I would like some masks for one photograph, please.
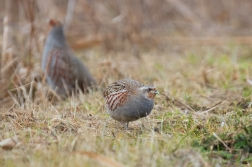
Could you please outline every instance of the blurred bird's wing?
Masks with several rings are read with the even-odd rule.
[[[71,63],[70,58],[69,52],[67,50],[63,50],[55,49],[50,52],[47,61],[47,65],[46,69],[47,73],[46,72],[47,77],[54,81],[54,84],[57,85],[63,85],[63,81],[69,89],[75,86],[76,74],[76,70],[75,72],[74,68]]]

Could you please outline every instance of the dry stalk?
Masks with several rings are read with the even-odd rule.
[[[89,152],[79,151],[77,152],[76,153],[76,154],[83,155],[96,160],[99,162],[108,166],[115,167],[120,167],[124,166],[120,163],[112,159],[96,153],[93,152]]]
[[[64,26],[65,31],[66,31],[71,23],[73,17],[75,6],[76,0],[68,0],[67,11],[67,12],[65,20],[65,25],[64,23],[65,27]]]
[[[213,133],[213,136],[217,138],[226,148],[231,154],[232,151],[223,140],[221,140],[219,136],[215,133]]]
[[[12,23],[16,23],[18,20],[18,2],[17,2],[13,0],[6,0],[5,3],[5,14],[3,24],[4,24],[3,35],[1,61],[1,72],[2,78],[9,80],[10,77],[15,70],[17,63],[13,60],[17,57],[13,39],[14,39],[14,24]],[[3,67],[3,65],[5,65],[7,64],[8,66]]]
[[[34,47],[32,44],[34,39],[36,45],[34,46],[38,48],[37,49],[37,51],[39,47],[38,46],[38,41],[36,36],[35,35],[35,28],[34,24],[35,16],[35,9],[36,5],[34,0],[21,0],[26,16],[27,20],[28,19],[30,23],[30,33],[29,40],[28,57],[28,66],[31,67],[32,65],[31,61],[32,49]]]

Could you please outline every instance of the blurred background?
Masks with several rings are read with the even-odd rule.
[[[252,40],[251,36],[252,32],[252,1],[248,0],[164,0],[112,0],[108,1],[98,0],[33,0],[0,0],[0,22],[1,68],[1,81],[0,96],[2,103],[6,103],[5,99],[10,95],[7,91],[22,85],[30,85],[31,81],[41,79],[40,66],[41,57],[45,40],[50,29],[48,25],[47,20],[51,18],[61,21],[65,26],[65,33],[69,44],[75,52],[81,52],[84,50],[101,49],[104,57],[115,52],[126,52],[140,59],[143,52],[154,50],[167,53],[184,48],[205,45],[210,46],[214,45],[217,46],[232,42],[238,43],[244,45],[252,45]],[[102,81],[102,75],[95,75],[98,81]],[[99,65],[93,66],[89,64],[91,71]]]

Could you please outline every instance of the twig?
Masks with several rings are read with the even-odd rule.
[[[208,112],[213,110],[217,107],[219,107],[217,106],[223,102],[221,101],[219,101],[219,102],[215,104],[211,107],[206,110],[201,112],[201,114],[208,113]]]
[[[104,156],[97,153],[91,152],[78,151],[74,153],[81,155],[84,155],[90,158],[92,158],[98,160],[98,162],[101,162],[107,165],[107,166],[116,167],[120,167],[124,166],[120,163],[110,158]]]
[[[186,18],[195,23],[198,24],[201,22],[199,17],[194,13],[182,2],[178,0],[166,0],[176,7],[181,14]]]
[[[28,1],[24,0],[22,0],[23,6],[26,13],[26,18],[29,20],[30,24],[30,30],[29,45],[28,54],[29,68],[32,64],[31,63],[32,47],[32,40],[35,39],[36,39],[34,34],[35,30],[34,22],[35,14],[35,10],[34,12],[35,6],[35,1],[33,0]]]
[[[247,76],[246,79],[248,83],[252,86],[252,81],[249,77],[249,72],[251,69],[252,68],[248,68],[247,72]]]
[[[163,93],[159,93],[164,96],[170,100],[171,100],[172,103],[175,103],[176,102],[186,107],[186,108],[192,110],[190,111],[195,111],[193,108],[179,100],[174,98],[170,99],[172,98],[168,97],[170,96]]]
[[[18,56],[15,53],[15,46],[13,43],[14,35],[14,31],[13,24],[10,23],[17,22],[18,20],[18,1],[10,0],[5,0],[5,14],[3,22],[4,26],[3,33],[2,50],[1,59],[1,77],[8,79],[12,76],[11,75],[15,69],[16,64],[9,62],[14,62],[13,59],[14,59]],[[5,64],[9,64],[13,65],[13,69],[12,66],[5,66],[5,67],[4,71],[2,65],[4,65]]]
[[[76,0],[68,0],[67,12],[65,20],[65,24],[63,25],[65,25],[64,30],[65,28],[65,32],[67,30],[71,22],[73,17],[74,11]]]
[[[216,135],[213,131],[213,136],[215,137],[225,146],[228,151],[229,149],[229,152],[233,152],[232,151],[225,143],[225,142],[218,137],[217,134]]]

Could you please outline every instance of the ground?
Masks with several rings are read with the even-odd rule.
[[[144,51],[140,50],[136,57],[131,51],[125,50],[116,52],[106,52],[102,49],[96,48],[75,53],[85,62],[100,84],[98,90],[87,94],[82,94],[54,104],[43,98],[37,92],[34,101],[29,100],[28,95],[24,95],[26,101],[8,107],[3,105],[0,114],[0,141],[10,138],[16,141],[11,146],[0,149],[0,166],[129,166],[243,166],[251,166],[252,162],[252,102],[252,87],[246,79],[252,78],[252,51],[250,47],[232,44],[230,45],[220,46],[179,47],[170,47],[161,51],[153,50]],[[155,85],[160,93],[155,99],[155,106],[149,116],[129,124],[132,130],[124,130],[121,124],[113,120],[105,111],[104,102],[101,91],[107,85],[126,76],[144,83]]]

